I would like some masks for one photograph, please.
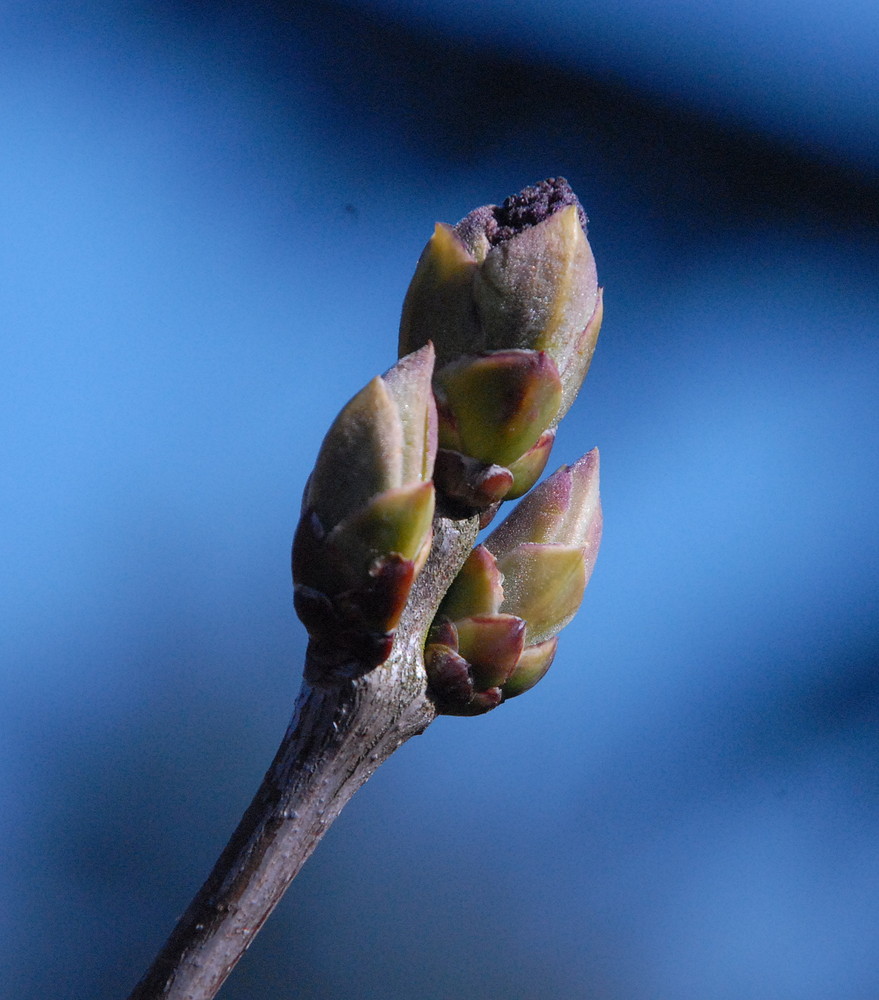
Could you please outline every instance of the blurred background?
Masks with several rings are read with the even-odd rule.
[[[0,602],[0,997],[108,1000],[127,995],[213,863],[271,760],[298,690],[305,634],[292,614],[288,554],[301,491],[325,429],[344,401],[394,360],[400,303],[416,260],[436,220],[450,221],[546,176],[566,175],[587,209],[607,314],[592,372],[557,441],[552,467],[601,446],[606,538],[586,600],[548,677],[530,694],[481,719],[442,719],[394,756],[347,807],[220,995],[224,998],[488,1000],[874,1000],[879,994],[879,713],[876,486],[879,481],[879,7],[859,0],[733,0],[723,5],[642,0],[350,0],[346,2],[5,2],[0,13]]]

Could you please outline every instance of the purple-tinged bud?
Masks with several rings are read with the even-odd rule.
[[[456,702],[451,686],[444,693],[434,692],[439,710],[447,714],[473,714],[473,698],[481,691],[499,688],[505,700],[532,688],[548,670],[557,649],[557,634],[576,613],[591,575],[601,537],[602,520],[599,493],[599,454],[595,449],[572,466],[562,468],[533,490],[483,544],[476,547],[451,585],[441,605],[426,651],[435,643],[455,652],[455,675],[460,681],[463,662],[467,669],[466,700]],[[515,649],[521,635],[522,647]]]
[[[601,295],[597,282],[595,263],[586,236],[586,216],[565,178],[551,178],[508,198],[502,205],[487,205],[473,211],[453,228],[439,223],[419,262],[404,303],[400,331],[400,353],[406,353],[433,340],[440,365],[465,354],[511,349],[544,350],[555,362],[564,388],[558,419],[568,410],[588,370],[600,327]]]
[[[474,296],[485,334],[487,350],[515,347],[546,351],[556,363],[564,390],[559,419],[568,410],[580,388],[591,361],[600,327],[600,318],[594,323],[601,301],[594,260],[575,206],[569,205],[532,227],[493,248],[475,277]]]
[[[435,465],[435,481],[440,484],[447,505],[455,516],[468,517],[474,512],[490,512],[492,516],[502,500],[506,498],[515,483],[513,473],[506,467],[494,464],[487,464],[456,451],[438,448]],[[479,527],[485,527],[491,520],[491,516]]]
[[[470,663],[475,686],[480,690],[503,686],[513,673],[524,648],[525,634],[525,623],[518,617],[506,613],[460,619],[455,623],[458,639],[458,652]]]
[[[425,648],[425,666],[429,681],[431,693],[441,714],[461,716],[473,716],[483,714],[498,706],[504,698],[499,686],[477,691],[475,687],[470,664],[453,648],[440,644],[431,644]]]
[[[528,542],[572,545],[587,548],[594,562],[601,536],[602,520],[599,487],[600,466],[598,449],[594,449],[570,466],[563,466],[525,497],[508,516],[491,534],[485,544],[496,554],[509,551],[517,545]]]
[[[520,619],[510,615],[495,614],[462,619],[454,623],[442,621],[432,630],[431,639],[425,650],[425,664],[431,691],[442,714],[465,715],[481,714],[501,703],[503,687],[513,675],[523,652],[525,625]]]
[[[374,379],[344,407],[326,435],[304,495],[302,514],[292,548],[295,606],[314,643],[331,659],[340,660],[346,654],[372,666],[388,656],[394,631],[414,580],[427,558],[430,546],[435,498],[432,476],[437,444],[437,417],[431,386],[434,356],[431,344],[400,360],[385,376]]]
[[[578,608],[595,563],[602,530],[602,517],[599,490],[599,456],[596,448],[572,466],[564,466],[533,490],[486,540],[485,546],[496,558],[499,570],[504,576],[504,598],[500,611],[523,617],[528,624],[528,645],[543,641],[557,634],[570,620]]]

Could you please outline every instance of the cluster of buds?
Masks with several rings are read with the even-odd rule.
[[[326,435],[305,492],[292,555],[295,607],[312,641],[312,658],[336,669],[350,662],[362,670],[383,662],[389,655],[395,631],[413,581],[429,554],[435,501],[432,476],[437,444],[437,414],[431,387],[434,364],[434,350],[429,344],[402,359],[383,376],[375,378],[344,407]]]
[[[501,204],[479,207],[454,226],[439,223],[423,252],[405,299],[400,328],[400,354],[407,353],[432,341],[438,354],[434,382],[439,414],[439,448],[436,467],[437,486],[465,513],[494,510],[501,500],[521,497],[540,477],[552,448],[556,427],[576,396],[590,364],[602,320],[602,301],[593,256],[586,237],[586,215],[564,178],[552,178],[524,190]]]
[[[432,695],[442,714],[478,715],[533,687],[547,673],[556,652],[559,631],[570,621],[579,607],[597,556],[602,531],[598,451],[593,450],[571,467],[564,466],[531,492],[483,544],[476,547],[446,594],[433,625],[425,651],[425,663]]]
[[[546,466],[558,422],[570,406],[589,367],[602,319],[602,302],[582,208],[564,178],[555,178],[526,189],[505,202],[476,209],[453,227],[439,223],[420,259],[405,300],[400,329],[400,361],[384,375],[373,380],[344,407],[327,434],[306,489],[293,548],[294,604],[311,637],[309,665],[321,677],[354,676],[384,662],[390,654],[396,629],[416,578],[430,553],[437,495],[444,514],[488,523],[502,500],[519,498],[534,486]],[[570,467],[564,467],[531,492],[485,542],[474,549],[445,596],[429,633],[424,656],[430,692],[439,712],[475,716],[529,689],[545,674],[555,655],[558,633],[578,609],[597,554],[602,525],[598,486],[598,454],[595,450]]]

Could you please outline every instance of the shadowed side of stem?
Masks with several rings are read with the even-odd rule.
[[[209,1000],[214,997],[321,838],[351,796],[404,741],[424,730],[437,714],[427,693],[423,657],[424,637],[442,598],[469,553],[478,529],[475,518],[459,522],[439,517],[434,522],[434,542],[430,557],[414,586],[388,661],[367,673],[324,683],[304,681],[290,726],[259,789],[214,868],[129,1000]]]

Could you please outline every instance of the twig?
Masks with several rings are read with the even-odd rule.
[[[425,730],[437,713],[427,693],[423,657],[424,639],[441,599],[471,550],[478,530],[477,518],[460,521],[436,517],[434,541],[429,560],[417,580],[397,632],[391,656],[384,664],[358,677],[326,684],[304,681],[290,725],[261,786],[215,866],[145,976],[130,995],[130,1000],[212,1000],[317,844],[351,796],[402,743]]]
[[[455,227],[438,225],[421,257],[402,308],[399,361],[383,375],[372,380],[345,405],[324,439],[306,489],[293,549],[295,607],[311,638],[302,688],[289,729],[259,790],[212,872],[129,1000],[211,1000],[345,803],[395,749],[428,726],[437,713],[478,715],[530,689],[551,665],[560,631],[579,607],[602,535],[597,449],[541,482],[468,561],[481,518],[433,518],[434,502],[482,512],[484,523],[503,499],[523,496],[540,478],[560,419],[574,400],[590,362],[601,322],[602,301],[582,207],[565,180],[557,176],[525,189],[502,204],[478,207]],[[443,612],[425,658],[425,639],[444,597]],[[409,589],[427,551],[430,557]]]

